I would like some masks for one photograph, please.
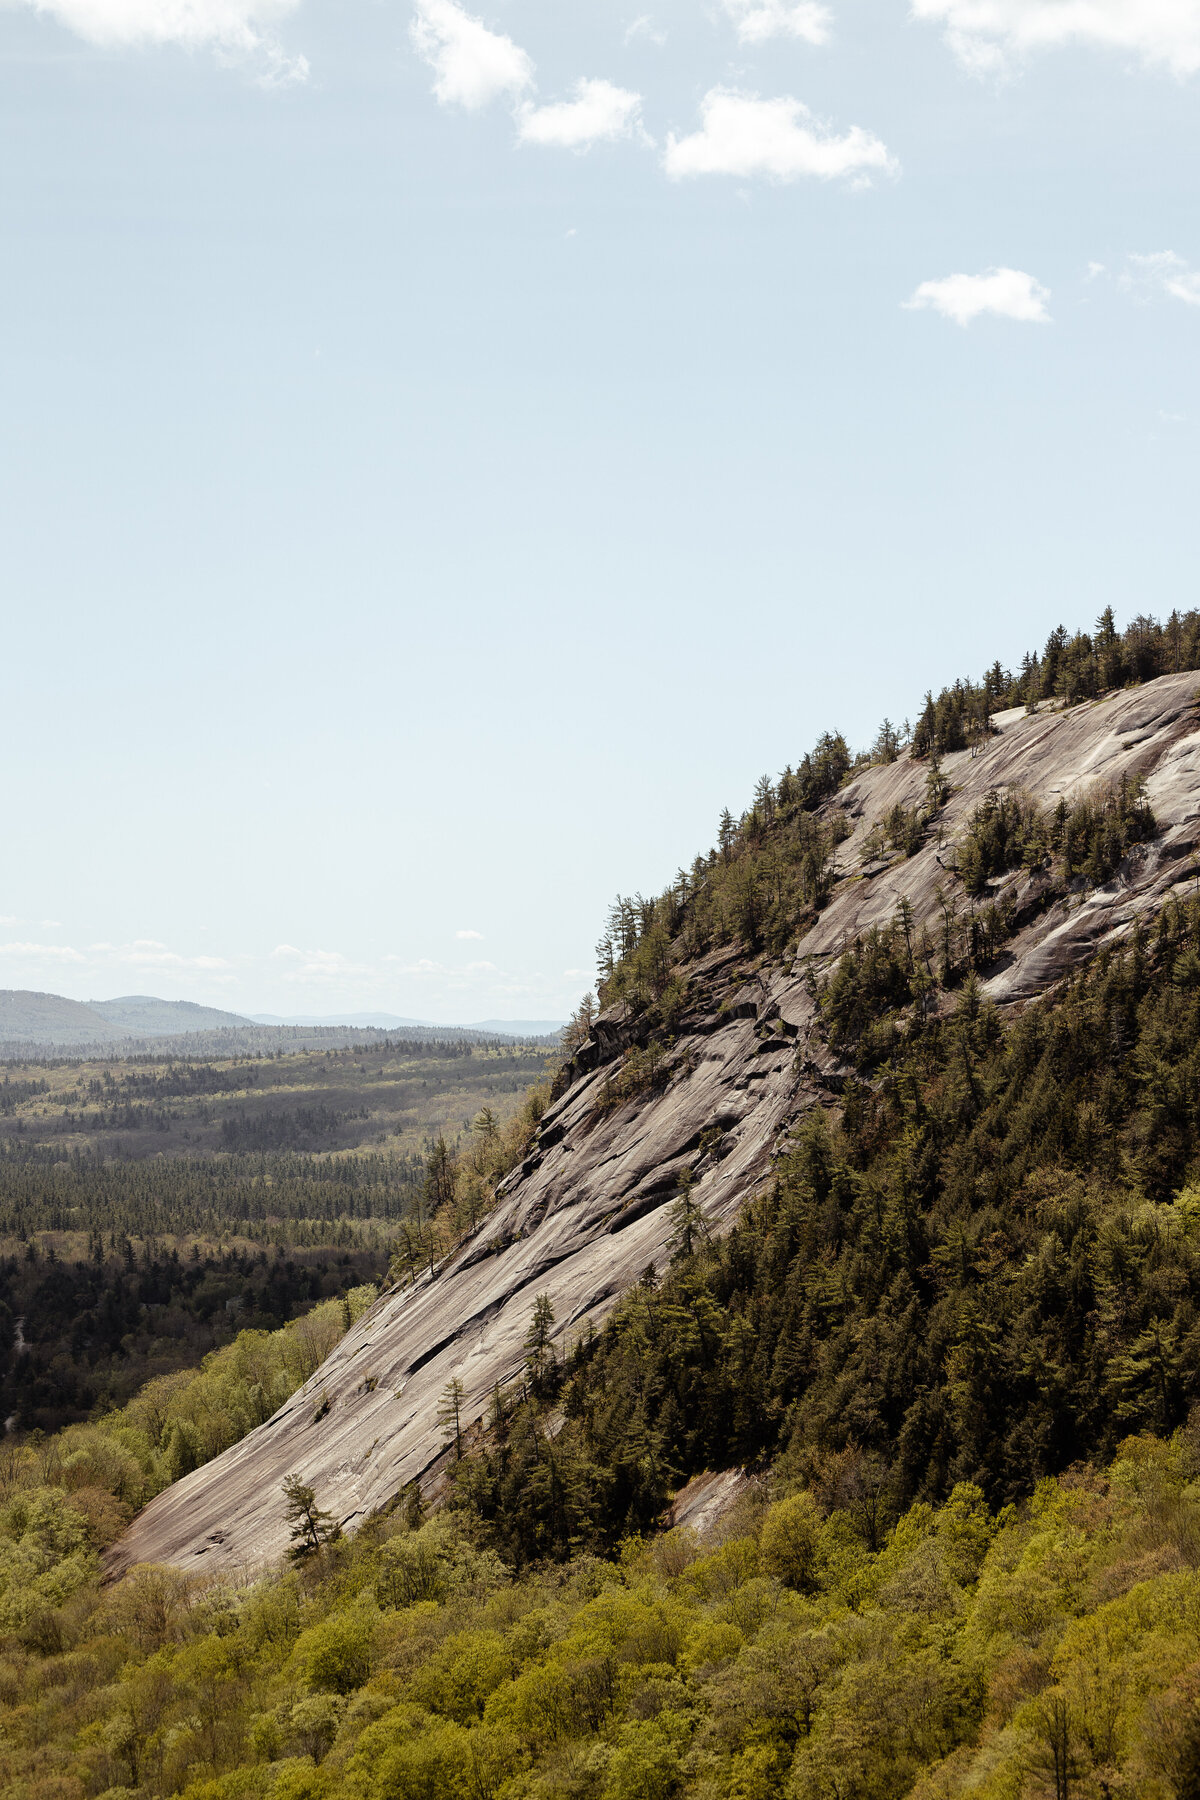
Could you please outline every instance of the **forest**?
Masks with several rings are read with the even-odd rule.
[[[102,1557],[139,1505],[267,1419],[382,1288],[429,1268],[484,1216],[591,1034],[590,1001],[519,1106],[485,1099],[408,1152],[234,1147],[117,1165],[76,1148],[58,1160],[33,1127],[0,1164],[21,1279],[49,1279],[47,1233],[85,1233],[85,1254],[132,1297],[173,1218],[243,1262],[198,1273],[191,1291],[229,1334],[194,1367],[145,1368],[149,1381],[105,1394],[57,1431],[13,1430],[0,1443],[0,1783],[18,1800],[948,1800],[1197,1800],[1200,1785],[1200,893],[1188,893],[1031,1004],[1001,1014],[980,985],[1014,923],[986,883],[1019,867],[1034,906],[1103,880],[1157,827],[1132,782],[1042,813],[1019,796],[989,799],[961,830],[935,919],[900,912],[808,978],[835,1073],[797,1118],[767,1180],[724,1237],[711,1238],[686,1169],[672,1204],[670,1248],[595,1331],[559,1342],[549,1298],[531,1292],[522,1372],[469,1428],[448,1385],[441,1466],[346,1539],[299,1467],[282,1486],[293,1537],[285,1565],[261,1578],[219,1579],[148,1567],[106,1584]],[[623,1019],[629,1042],[596,1103],[622,1105],[656,1077],[697,955],[728,945],[750,965],[784,953],[827,899],[839,788],[862,762],[829,733],[736,819],[723,815],[716,845],[655,900],[618,900],[600,948],[601,1002]],[[1073,704],[1103,686],[1197,665],[1200,614],[1051,639],[1043,654],[932,697],[910,736],[927,769],[925,806],[884,823],[867,855],[904,856],[936,825],[946,783],[939,763],[1009,705]],[[704,1534],[672,1521],[672,1499],[691,1476],[742,1469],[739,1498]],[[20,1071],[12,1108],[31,1119],[73,1111],[52,1069]],[[300,1287],[302,1252],[333,1257],[338,1291]],[[281,1257],[295,1269],[286,1321],[265,1299]],[[204,1128],[251,1113],[248,1080]],[[885,724],[870,756],[890,761],[907,735]],[[120,1103],[154,1108],[183,1097],[127,1088]],[[307,1105],[354,1111],[334,1090]]]
[[[1200,1450],[1195,1430],[1125,1436],[1111,1461],[1040,1480],[1020,1503],[996,1506],[970,1481],[885,1518],[836,1456],[810,1468],[784,1461],[750,1484],[714,1537],[683,1528],[623,1535],[604,1556],[577,1544],[566,1557],[519,1565],[502,1558],[465,1500],[425,1517],[414,1492],[347,1541],[298,1475],[285,1484],[295,1529],[287,1568],[258,1581],[224,1583],[148,1566],[104,1587],[97,1558],[138,1498],[203,1445],[203,1426],[271,1403],[262,1378],[288,1380],[320,1344],[266,1342],[217,1351],[205,1373],[169,1393],[160,1386],[108,1422],[0,1453],[0,1783],[15,1800],[185,1796],[185,1800],[637,1800],[871,1800],[1112,1796],[1184,1800],[1200,1782]]]
[[[0,1416],[45,1431],[126,1400],[151,1377],[190,1366],[245,1328],[274,1330],[322,1299],[383,1278],[399,1244],[440,1257],[461,1227],[441,1190],[427,1203],[430,1164],[442,1171],[462,1146],[487,1145],[486,1167],[507,1155],[507,1133],[527,1112],[527,1092],[547,1068],[545,1048],[406,1040],[377,1047],[202,1061],[166,1057],[89,1061],[65,1059],[10,1068],[0,1087]],[[477,1174],[470,1196],[478,1214],[486,1183]]]

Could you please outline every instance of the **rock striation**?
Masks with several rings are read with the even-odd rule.
[[[533,1151],[503,1184],[497,1206],[482,1226],[434,1275],[384,1294],[302,1389],[246,1439],[162,1493],[144,1509],[109,1556],[114,1573],[139,1562],[163,1562],[194,1571],[251,1569],[279,1556],[287,1543],[281,1480],[293,1471],[316,1488],[320,1502],[351,1531],[410,1482],[427,1476],[446,1451],[438,1400],[452,1377],[463,1383],[465,1419],[483,1415],[494,1387],[518,1376],[535,1296],[550,1295],[561,1345],[598,1323],[650,1262],[665,1263],[671,1232],[670,1204],[685,1166],[696,1172],[695,1194],[712,1229],[725,1229],[771,1167],[771,1158],[797,1117],[835,1094],[843,1076],[816,1034],[811,971],[828,967],[866,928],[889,921],[906,898],[918,922],[931,918],[951,874],[954,838],[990,791],[1022,790],[1043,806],[1127,776],[1142,778],[1159,827],[1103,888],[1077,891],[1047,906],[1022,873],[992,884],[1012,900],[1019,928],[984,986],[1002,1007],[1020,1005],[1124,933],[1173,891],[1198,880],[1195,853],[1200,842],[1200,723],[1195,672],[1173,676],[1067,711],[1001,714],[986,745],[942,759],[952,790],[935,833],[909,858],[862,860],[873,826],[898,804],[913,808],[924,800],[927,766],[908,757],[864,771],[835,797],[853,828],[838,848],[833,896],[786,965],[752,967],[745,953],[723,950],[693,964],[665,1086],[614,1107],[600,1104],[605,1082],[631,1041],[632,1027],[615,1011],[604,1015],[573,1064],[569,1085],[543,1118]]]

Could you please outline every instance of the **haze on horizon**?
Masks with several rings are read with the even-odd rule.
[[[1041,644],[1049,627],[1192,604],[1195,591],[1200,5],[1057,0],[871,0],[857,8],[798,0],[555,8],[546,0],[403,0],[3,0],[0,51],[7,153],[0,166],[7,277],[0,295],[6,686],[0,733],[9,778],[0,884],[0,985],[84,998],[143,993],[282,1015],[383,1011],[430,1020],[563,1017],[593,980],[592,948],[614,891],[655,890],[714,839],[717,815],[835,726],[865,746],[882,717],[912,714],[925,689]]]

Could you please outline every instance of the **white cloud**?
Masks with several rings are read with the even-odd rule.
[[[802,40],[816,46],[824,45],[830,38],[831,15],[828,8],[814,0],[724,0],[725,9],[734,21],[740,42],[756,45],[777,37],[789,37]]]
[[[1200,270],[1193,269],[1172,250],[1143,255],[1130,255],[1120,279],[1120,285],[1127,290],[1144,293],[1160,293],[1194,306],[1200,306]]]
[[[21,922],[17,916],[0,915],[0,928],[15,926]]]
[[[395,972],[402,975],[428,976],[433,975],[448,975],[453,972],[436,961],[426,958],[421,958],[414,962],[407,962],[401,957],[393,953],[384,955],[383,962],[396,965]]]
[[[288,944],[281,944],[272,951],[273,958],[292,965],[283,972],[282,979],[292,982],[308,980],[328,980],[371,974],[368,966],[354,962],[339,952],[318,949],[303,950]]]
[[[456,932],[456,938],[460,940],[468,940],[483,941],[483,934],[477,930],[471,929],[463,929]]]
[[[25,942],[8,942],[0,945],[0,956],[8,956],[26,959],[43,959],[62,962],[81,963],[87,959],[77,950],[63,946],[54,946]]]
[[[642,15],[632,21],[625,31],[623,41],[627,45],[643,38],[657,47],[662,48],[667,43],[667,33],[655,27],[651,15]]]
[[[103,952],[107,961],[120,965],[145,968],[212,971],[228,969],[230,965],[225,959],[211,956],[188,956],[172,951],[165,945],[156,940],[136,940],[126,946],[97,945],[91,946],[92,953]]]
[[[1007,268],[994,268],[977,275],[956,273],[942,279],[922,282],[905,305],[910,309],[930,308],[964,327],[981,314],[989,313],[1023,322],[1050,322],[1046,304],[1050,297],[1049,292],[1027,273]]]
[[[639,133],[644,137],[640,120],[641,96],[601,79],[582,78],[574,84],[574,99],[540,106],[525,104],[518,113],[518,136],[522,142],[584,151],[595,143],[615,140]]]
[[[418,0],[410,34],[415,49],[434,71],[434,92],[440,103],[477,110],[502,95],[519,96],[534,84],[534,66],[528,54],[507,37],[489,30],[481,21],[464,11],[454,0]]]
[[[1071,45],[1100,47],[1137,55],[1148,64],[1164,66],[1180,77],[1200,70],[1200,7],[1195,0],[913,0],[913,17],[944,25],[951,50],[975,73],[1001,69],[1010,57]]]
[[[785,181],[807,175],[827,179],[848,176],[865,183],[871,170],[895,175],[899,166],[879,138],[855,125],[839,136],[824,128],[801,102],[789,96],[766,100],[734,90],[715,88],[701,102],[702,130],[681,139],[669,136],[663,166],[672,178],[706,174],[762,175]]]
[[[265,80],[276,85],[307,78],[308,64],[304,57],[287,57],[271,29],[277,21],[294,11],[300,0],[0,0],[0,5],[23,7],[60,23],[88,41],[101,46],[124,47],[177,45],[190,49],[211,49],[227,57],[249,57],[265,62]]]

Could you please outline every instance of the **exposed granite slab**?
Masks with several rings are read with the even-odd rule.
[[[108,1560],[114,1572],[138,1562],[168,1562],[190,1570],[251,1568],[278,1557],[287,1544],[281,1481],[295,1470],[349,1531],[435,1463],[445,1448],[437,1401],[452,1376],[464,1383],[466,1418],[482,1415],[494,1386],[518,1375],[534,1298],[545,1291],[553,1303],[561,1343],[602,1318],[651,1261],[665,1263],[677,1172],[695,1161],[701,1135],[716,1128],[722,1135],[700,1164],[696,1193],[714,1230],[724,1229],[769,1170],[772,1151],[789,1121],[838,1090],[842,1073],[815,1036],[805,961],[826,965],[864,928],[887,922],[905,896],[919,921],[933,916],[955,834],[990,789],[1025,788],[1043,804],[1124,774],[1143,774],[1161,831],[1135,852],[1109,886],[1045,909],[1022,930],[986,987],[1001,1004],[1023,1001],[1120,934],[1191,874],[1200,833],[1200,733],[1193,671],[1065,712],[1001,715],[996,736],[981,751],[944,758],[943,769],[955,788],[936,834],[910,859],[888,862],[864,879],[860,852],[873,824],[898,802],[914,807],[924,799],[927,766],[908,759],[864,772],[837,797],[855,824],[837,858],[842,880],[792,963],[745,978],[737,957],[717,954],[692,967],[695,1012],[683,1021],[673,1055],[676,1072],[666,1089],[604,1113],[596,1105],[600,1086],[627,1039],[620,1019],[603,1018],[584,1072],[545,1117],[536,1149],[504,1185],[499,1204],[480,1230],[435,1276],[381,1297],[301,1391],[243,1441],[161,1494],[135,1520]]]

